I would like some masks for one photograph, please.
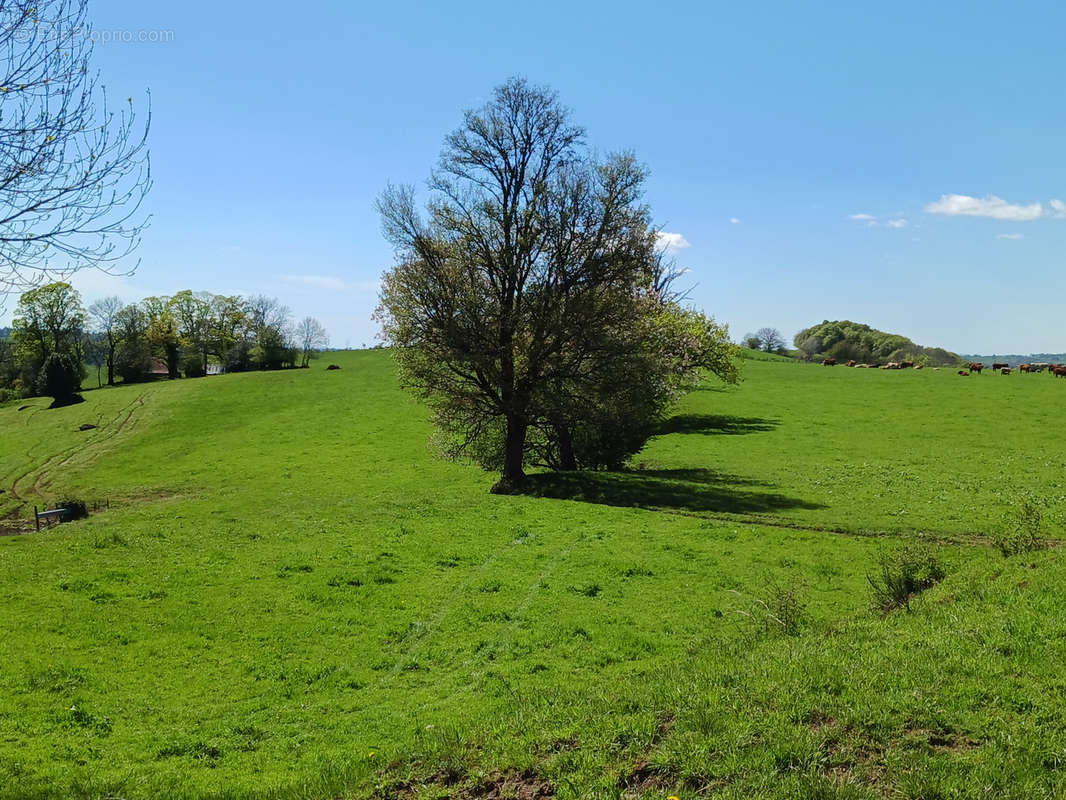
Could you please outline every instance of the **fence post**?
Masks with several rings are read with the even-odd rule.
[[[40,520],[39,515],[38,508],[35,504],[34,508],[35,522],[35,527],[37,533],[40,529]]]

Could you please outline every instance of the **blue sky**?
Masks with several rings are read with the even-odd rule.
[[[388,181],[423,185],[446,133],[511,74],[554,87],[598,150],[632,149],[651,170],[647,199],[663,229],[676,235],[678,262],[691,269],[694,302],[739,335],[767,324],[790,337],[799,329],[825,319],[849,318],[957,351],[994,353],[1066,350],[1058,300],[1066,297],[1066,161],[1066,104],[1062,100],[1064,7],[1056,3],[640,3],[396,3],[308,2],[295,11],[291,3],[157,3],[93,0],[90,11],[98,31],[171,31],[171,42],[101,42],[94,57],[112,94],[141,102],[148,88],[153,102],[151,227],[145,232],[136,275],[118,280],[84,272],[75,281],[87,300],[113,292],[129,299],[186,288],[277,295],[295,310],[322,319],[337,346],[373,343],[377,279],[393,258],[381,236],[373,200]]]

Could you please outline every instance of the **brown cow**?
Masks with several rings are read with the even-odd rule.
[[[990,368],[994,371],[1000,370],[1004,368],[1008,368],[1009,364],[1006,363],[994,362]]]
[[[968,371],[964,370],[958,370],[958,375],[963,376],[969,376],[970,374]]]
[[[1018,368],[1020,373],[1029,373],[1033,370],[1030,364],[1021,364]]]
[[[854,360],[850,360],[846,362],[845,366],[848,367],[855,367],[856,365],[856,361]]]
[[[899,368],[903,369],[904,368],[912,368],[916,365],[914,361],[901,361],[899,364]]]
[[[968,364],[968,371],[977,373],[980,375],[984,367],[983,363],[973,362]]]
[[[1059,366],[1055,366],[1052,372],[1054,376],[1059,377],[1066,377],[1066,367]]]
[[[901,368],[901,365],[897,362],[889,362],[879,368],[887,370],[897,370]]]
[[[822,363],[823,366],[835,366],[837,363],[836,359],[832,358],[825,358]]]

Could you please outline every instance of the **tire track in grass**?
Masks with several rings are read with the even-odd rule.
[[[527,536],[516,536],[514,539],[496,549],[482,565],[468,576],[462,583],[450,592],[446,600],[428,622],[424,624],[412,643],[400,656],[392,669],[375,684],[375,688],[383,688],[411,664],[417,661],[416,657],[423,649],[434,633],[438,632],[443,621],[453,610],[457,604],[467,593],[477,579],[481,577],[507,553],[526,543]],[[585,539],[585,534],[581,533],[576,540],[557,550],[550,561],[527,588],[524,598],[515,609],[516,615],[525,611],[536,595],[540,584],[554,570],[558,563],[567,558],[577,544]]]
[[[754,527],[765,527],[814,533],[861,538],[900,538],[914,536],[920,536],[945,544],[965,546],[990,546],[994,544],[994,538],[988,534],[966,531],[961,532],[930,529],[908,529],[884,530],[840,527],[842,526],[804,524],[783,519],[731,514],[723,512],[692,512],[675,509],[653,508],[643,508],[642,510],[688,518]],[[1052,539],[1045,542],[1054,547],[1064,543],[1060,540]]]
[[[105,433],[83,446],[74,449],[64,460],[57,464],[56,468],[76,466],[84,468],[111,448],[102,446],[120,436],[132,433],[140,419],[139,415],[135,416],[136,412],[144,408],[147,399],[154,395],[153,391],[145,391],[136,398],[134,402],[120,410],[119,415],[126,414],[114,427],[109,426]],[[50,480],[41,481],[47,474],[42,472],[34,483],[34,490],[50,485]]]
[[[136,423],[135,413],[144,407],[147,400],[153,395],[154,391],[144,391],[120,409],[107,425],[105,431],[88,442],[79,442],[47,457],[43,462],[30,468],[13,479],[10,490],[12,495],[19,503],[19,509],[29,504],[32,499],[40,497],[42,491],[51,484],[52,473],[57,469],[77,464],[84,466],[107,451],[112,440],[131,429]],[[35,458],[32,447],[26,454],[29,459]],[[28,487],[26,483],[31,477],[33,481]],[[98,415],[96,422],[100,423],[102,415]]]
[[[581,533],[577,538],[556,552],[540,572],[528,585],[521,601],[513,609],[504,635],[498,638],[498,643],[503,649],[510,646],[522,617],[542,589],[542,585],[549,576],[553,574],[558,565],[569,558],[574,549],[586,541],[587,537],[585,533]]]

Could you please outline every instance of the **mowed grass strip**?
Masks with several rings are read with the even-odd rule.
[[[44,476],[48,491],[120,497],[112,511],[40,535],[0,538],[0,797],[204,797],[469,796],[534,790],[563,797],[636,795],[795,796],[1052,796],[1063,788],[1058,766],[1066,756],[1061,696],[1064,618],[1057,588],[1064,576],[1056,550],[1005,558],[988,547],[941,546],[948,578],[913,601],[912,612],[876,613],[867,581],[882,548],[925,536],[877,504],[884,488],[872,487],[858,498],[834,494],[806,476],[818,462],[855,453],[846,431],[818,434],[833,408],[864,409],[875,392],[915,404],[925,391],[967,413],[1014,395],[1051,406],[1054,383],[956,388],[946,373],[887,375],[767,363],[751,364],[739,390],[697,392],[630,472],[607,477],[596,502],[488,495],[493,476],[431,457],[425,411],[397,388],[387,352],[330,354],[344,369],[244,375],[90,392],[85,406],[107,400],[109,420],[143,396],[136,430]],[[80,442],[58,412],[39,412],[3,453],[5,475],[34,469]],[[796,504],[741,510],[796,525],[833,524],[865,530],[891,518],[892,540],[752,525],[720,518],[745,495],[791,498]],[[1008,480],[977,498],[1000,525],[1013,489],[1034,488],[1009,469],[1008,450],[989,448]],[[892,466],[914,457],[884,442],[889,435],[922,442],[932,427],[885,428],[868,416],[864,434]],[[981,521],[944,522],[927,503],[909,517],[939,531],[968,531]],[[47,426],[31,453],[33,420]],[[5,407],[0,426],[26,418]],[[929,461],[929,479],[950,484]]]

